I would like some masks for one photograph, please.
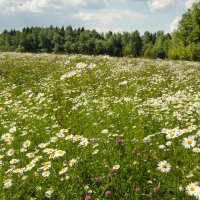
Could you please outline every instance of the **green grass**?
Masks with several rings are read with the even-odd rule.
[[[1,53],[0,59],[0,199],[4,200],[51,199],[82,200],[89,194],[93,199],[134,200],[160,199],[165,200],[199,199],[197,196],[187,194],[186,187],[191,183],[196,183],[195,190],[199,190],[200,172],[199,160],[200,144],[200,64],[191,62],[153,60],[122,58],[112,58],[104,56],[95,57],[76,55],[67,56],[40,54],[9,54]],[[158,168],[158,163],[165,160],[172,166],[169,172],[161,172]],[[61,168],[66,168],[67,171],[59,175]],[[13,181],[6,188],[5,180]],[[48,177],[42,176],[46,171],[51,173]],[[59,150],[64,151],[60,156],[55,152]],[[30,145],[25,146],[24,141],[30,141]],[[14,150],[13,155],[8,154],[10,149]],[[190,142],[184,146],[182,141]],[[51,163],[46,165],[44,170],[45,161]],[[107,195],[107,191],[111,191],[111,195]],[[29,168],[31,162],[33,167]]]

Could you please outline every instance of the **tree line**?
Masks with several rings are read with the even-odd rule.
[[[192,8],[185,13],[179,23],[178,29],[174,33],[170,34],[169,33],[165,34],[162,30],[155,33],[151,33],[147,31],[142,35],[137,31],[118,33],[114,33],[110,31],[106,33],[99,33],[95,30],[87,30],[83,28],[74,29],[70,26],[60,28],[51,26],[49,28],[33,27],[27,27],[20,31],[13,29],[9,31],[5,30],[0,34],[0,51],[36,52],[35,53],[41,52],[77,54],[98,55],[123,56],[154,58],[163,58],[178,59],[200,61],[200,2],[198,2],[193,4]]]

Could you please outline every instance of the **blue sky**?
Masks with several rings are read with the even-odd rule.
[[[198,0],[0,0],[0,31],[13,28],[19,30],[27,26],[42,26],[47,27],[51,25],[61,27],[62,25],[66,26],[71,25],[75,28],[80,27],[84,27],[88,29],[95,29],[101,32],[105,32],[110,30],[115,32],[132,31],[138,30],[141,34],[146,30],[153,32],[160,30],[164,30],[166,32],[172,32],[177,26],[178,22],[183,14],[191,7],[192,4]]]

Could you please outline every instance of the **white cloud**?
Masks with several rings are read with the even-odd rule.
[[[119,0],[117,1],[124,2],[144,2],[149,0]]]
[[[184,4],[185,8],[187,8],[187,9],[191,8],[193,3],[198,1],[196,0],[186,0]]]
[[[148,3],[150,7],[151,11],[153,11],[162,10],[167,8],[174,3],[174,0],[149,0]]]
[[[97,9],[104,8],[105,6],[105,1],[103,0],[64,0],[67,5],[72,5],[76,7],[86,8],[91,9]]]
[[[167,8],[174,3],[176,3],[178,0],[117,0],[124,3],[127,2],[144,2],[146,1],[148,4],[152,12],[165,9]],[[188,0],[190,1],[192,0]]]
[[[7,0],[0,0],[0,5],[6,3]]]
[[[181,17],[180,16],[176,16],[175,18],[170,25],[170,29],[169,32],[171,33],[177,29],[178,27],[179,21],[180,23]]]
[[[51,25],[56,26],[66,26],[71,25],[75,28],[82,26],[89,29],[96,29],[99,31],[106,31],[111,30],[116,32],[120,31],[133,31],[138,29],[141,33],[146,30],[151,31],[163,30],[167,31],[172,30],[176,23],[170,24],[172,17],[177,15],[176,11],[182,9],[182,12],[185,12],[185,4],[192,0],[0,0],[0,31],[11,28],[20,29],[26,26],[43,26],[47,27]],[[148,11],[148,7],[153,11],[161,10],[168,8],[172,8],[169,13],[155,12],[152,16]]]
[[[37,13],[56,11],[63,10],[69,9],[67,10],[74,9],[84,8],[89,9],[98,9],[105,8],[105,4],[104,0],[57,0],[17,0],[19,1],[13,0],[9,0],[11,1],[5,0],[0,0],[0,6],[2,2],[2,5],[6,4],[5,5],[5,11],[7,12],[11,11],[12,12],[22,11]]]
[[[105,9],[94,13],[83,12],[83,11],[76,14],[76,16],[80,17],[82,20],[87,21],[95,20],[98,21],[104,21],[106,23],[110,23],[117,20],[124,19],[143,19],[146,17],[144,14],[139,13],[131,11],[127,9]]]
[[[75,17],[83,22],[83,24],[87,24],[89,29],[90,28],[94,28],[99,31],[103,31],[103,32],[111,30],[116,32],[121,31],[127,31],[124,29],[128,29],[131,30],[131,26],[134,26],[134,21],[137,20],[142,20],[146,18],[147,17],[143,14],[131,11],[132,10],[124,9],[103,9],[95,12],[90,13],[82,11],[75,14]]]

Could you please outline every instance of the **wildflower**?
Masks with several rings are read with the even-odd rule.
[[[21,147],[20,152],[26,152],[28,150],[26,148],[22,148]]]
[[[100,145],[97,143],[93,145],[93,148],[95,148]]]
[[[23,148],[27,149],[25,148],[28,148],[30,146],[31,142],[30,140],[26,140],[25,142],[24,140],[23,146],[22,144]]]
[[[26,180],[27,178],[27,176],[23,176],[22,179],[22,180]]]
[[[16,127],[13,127],[9,129],[10,134],[11,133],[14,133],[16,131]]]
[[[36,156],[31,162],[31,163],[35,163],[39,161],[42,157],[43,156]]]
[[[178,135],[176,132],[172,131],[166,134],[166,136],[167,139],[172,139],[177,137]]]
[[[73,139],[74,135],[72,134],[68,135],[65,137],[65,140],[69,140]]]
[[[145,143],[150,143],[151,142],[151,138],[147,136],[148,137],[143,138],[142,142],[143,141]]]
[[[92,197],[90,195],[86,195],[85,200],[92,200]]]
[[[169,172],[171,170],[171,166],[168,162],[164,160],[164,161],[159,162],[158,164],[158,168],[156,168],[162,172]]]
[[[61,180],[61,181],[66,180],[68,180],[70,178],[68,174],[65,174],[63,179],[62,177]]]
[[[87,138],[86,138],[82,139],[82,141],[78,144],[81,146],[86,146],[90,143],[89,142]]]
[[[169,142],[166,142],[166,146],[171,146],[172,142],[171,141],[167,141]]]
[[[63,79],[67,78],[67,74],[65,74],[61,76],[60,79],[61,80],[65,80]]]
[[[51,198],[52,194],[54,191],[52,190],[47,191],[45,193],[45,197],[47,198]]]
[[[112,194],[113,193],[109,190],[108,189],[105,193],[105,196],[106,198],[111,196]]]
[[[49,171],[46,171],[42,172],[42,174],[43,177],[47,177],[51,174],[50,173]]]
[[[60,132],[64,133],[68,133],[70,131],[67,129],[61,129]]]
[[[33,153],[28,153],[25,155],[29,158],[32,158],[36,155]]]
[[[188,149],[195,146],[196,145],[196,141],[191,137],[186,137],[188,138],[184,138],[182,144],[184,147]]]
[[[195,153],[200,153],[200,148],[194,148],[191,150]]]
[[[44,171],[49,169],[50,167],[51,169],[51,162],[44,162],[42,168],[41,166],[42,171],[43,169]]]
[[[66,135],[62,132],[60,132],[55,135],[59,138],[64,138],[65,136]]]
[[[9,149],[6,154],[9,156],[12,156],[14,153],[14,149]]]
[[[10,188],[12,185],[12,179],[8,179],[4,181],[4,188]]]
[[[114,165],[112,169],[117,170],[121,167],[120,166],[119,164],[115,165]]]
[[[87,184],[85,187],[84,185],[84,190],[86,190],[86,192],[89,188],[89,186]]]
[[[41,191],[42,189],[42,187],[38,186],[36,187],[36,191]]]
[[[162,133],[166,134],[168,131],[166,128],[164,128],[161,130],[161,134]]]
[[[50,142],[56,143],[55,142],[59,139],[57,137],[52,137],[50,138]]]
[[[44,148],[49,144],[45,143],[42,143],[37,146],[40,148]]]
[[[101,182],[102,178],[100,177],[96,177],[95,180],[96,184],[97,183]]]
[[[48,154],[52,154],[55,150],[50,148],[45,148],[43,151],[43,152]]]
[[[49,159],[54,159],[55,158],[55,154],[50,154],[49,157]]]
[[[19,162],[19,159],[12,159],[10,162],[10,164],[15,164]]]
[[[109,132],[108,129],[105,129],[100,132],[103,134],[107,134]]]
[[[71,159],[69,162],[70,167],[71,167],[78,161],[75,159]]]
[[[65,173],[66,171],[67,173],[68,167],[65,167],[64,169],[63,167],[59,173],[59,175],[61,175]]]
[[[165,149],[167,147],[164,145],[159,145],[158,148],[161,149]]]
[[[81,140],[83,137],[80,135],[76,135],[73,137],[73,141],[76,141],[74,142]]]
[[[26,165],[25,170],[26,171],[30,171],[34,166],[35,168],[35,163],[30,163]]]
[[[138,187],[135,189],[136,193],[140,193],[141,191],[142,190]]]
[[[22,169],[17,168],[13,170],[13,173],[19,174],[23,174],[24,170]]]
[[[60,157],[64,155],[66,152],[61,150],[57,150],[57,152],[56,150],[54,156],[56,157]]]
[[[116,145],[122,145],[123,143],[123,141],[121,140],[116,140]]]
[[[179,190],[181,193],[184,189],[182,186],[179,186]]]
[[[10,142],[14,141],[14,139],[10,133],[5,133],[7,134],[3,134],[1,137],[1,139],[5,141],[5,142],[12,143]]]
[[[190,183],[186,188],[186,193],[191,196],[194,196],[197,191],[198,187],[196,183]]]
[[[200,199],[200,187],[197,187],[197,188],[194,195],[196,198]]]
[[[161,189],[157,186],[156,185],[153,189],[153,193],[157,194],[160,190]]]
[[[97,148],[92,154],[94,155],[98,153],[99,151]]]

